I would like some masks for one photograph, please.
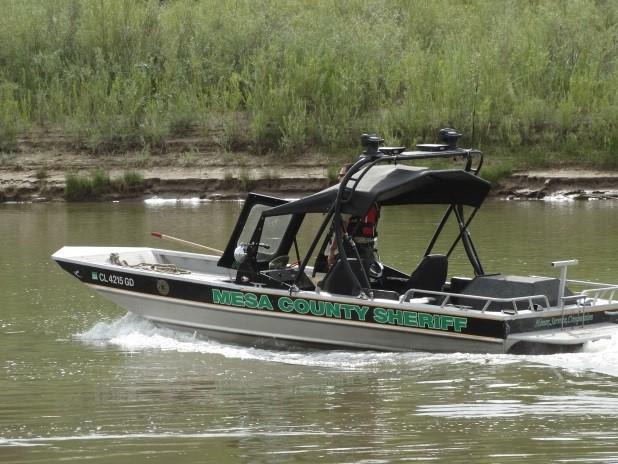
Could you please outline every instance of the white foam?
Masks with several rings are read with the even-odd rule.
[[[459,365],[487,365],[498,366],[524,362],[528,365],[543,367],[556,367],[572,371],[589,371],[618,377],[618,336],[585,344],[583,352],[548,355],[520,355],[453,353],[445,354],[412,352],[404,353],[390,353],[366,351],[320,350],[289,351],[264,349],[225,344],[195,336],[188,332],[183,332],[158,327],[141,317],[129,313],[118,320],[96,323],[92,328],[75,336],[84,342],[102,345],[112,345],[129,352],[153,350],[202,353],[219,355],[229,358],[275,362],[299,365],[329,367],[341,369],[368,369],[388,365],[402,367],[411,370],[440,364]]]
[[[360,369],[388,361],[393,358],[393,353],[362,352],[309,350],[305,351],[296,351],[270,350],[219,343],[215,341],[199,338],[188,332],[183,332],[157,327],[152,323],[136,315],[129,313],[118,320],[107,322],[99,322],[85,332],[75,335],[82,341],[99,345],[114,345],[126,351],[156,350],[216,354],[229,358],[267,361],[301,365],[331,367],[350,369]]]
[[[589,371],[608,375],[618,377],[618,336],[614,335],[612,338],[599,340],[586,343],[583,348],[582,352],[526,357],[530,360],[543,363],[551,366],[573,371]]]
[[[198,205],[206,202],[210,202],[213,200],[206,199],[202,199],[198,197],[186,198],[167,198],[153,197],[144,200],[144,204],[153,206],[168,205],[176,205],[180,204],[189,205]]]
[[[542,198],[543,201],[548,202],[570,202],[575,201],[575,196],[573,195],[569,195],[562,193],[557,193],[555,194],[547,195]]]
[[[227,199],[229,198],[222,199],[217,197],[203,198],[196,197],[184,198],[163,198],[155,196],[144,200],[145,206],[174,206],[178,205],[189,206],[199,206],[205,203],[211,203],[215,201],[237,202],[240,203],[246,201],[242,198],[235,198]]]

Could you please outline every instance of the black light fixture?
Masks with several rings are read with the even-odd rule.
[[[463,135],[454,129],[450,128],[444,128],[440,130],[438,136],[439,140],[444,143],[450,148],[457,148],[457,143],[458,139]]]
[[[370,134],[366,133],[361,135],[361,145],[366,149],[363,153],[364,156],[377,156],[379,152],[379,146],[385,141],[376,134],[372,133]]]

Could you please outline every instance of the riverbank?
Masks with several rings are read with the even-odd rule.
[[[63,153],[44,151],[30,154],[4,155],[0,164],[0,201],[64,201],[67,173],[86,176],[95,171],[107,172],[110,178],[119,178],[127,172],[137,173],[143,180],[128,191],[111,193],[103,196],[103,200],[159,196],[164,197],[234,198],[242,197],[249,191],[257,191],[287,195],[302,195],[322,189],[329,185],[329,166],[338,166],[339,163],[322,156],[312,155],[293,160],[272,156],[257,157],[242,153],[201,153],[197,151],[157,154],[130,153],[121,155],[91,156],[74,153]]]
[[[492,195],[512,199],[543,199],[547,198],[560,199],[588,200],[593,199],[618,199],[618,172],[597,171],[571,168],[570,169],[536,170],[514,172],[509,176],[502,179],[492,188]]]
[[[339,165],[349,160],[316,154],[293,158],[277,156],[257,156],[244,153],[201,152],[194,145],[193,150],[145,155],[142,151],[120,155],[93,156],[76,153],[49,151],[0,155],[0,201],[64,201],[67,173],[86,176],[96,170],[107,172],[111,178],[118,178],[128,172],[137,173],[143,180],[131,189],[104,195],[103,200],[158,197],[169,198],[197,197],[205,199],[243,198],[248,191],[256,191],[273,195],[300,196],[312,193],[324,188],[334,181],[333,176]],[[618,172],[610,172],[570,168],[565,169],[531,170],[515,171],[493,183],[492,195],[512,199],[542,199],[548,197],[564,197],[578,199],[597,199],[618,198]]]

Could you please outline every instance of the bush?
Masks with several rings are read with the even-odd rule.
[[[512,174],[513,170],[512,164],[507,162],[502,162],[504,163],[493,164],[485,166],[481,169],[480,176],[486,180],[494,184],[498,183],[501,179],[508,177]]]
[[[119,178],[112,179],[107,172],[100,170],[95,170],[86,175],[72,173],[65,175],[65,200],[73,202],[98,200],[107,195],[113,193],[126,193],[135,192],[143,190],[144,181],[143,177],[140,173],[133,171],[126,172]]]
[[[135,171],[128,171],[123,174],[120,178],[115,180],[114,187],[116,191],[125,193],[130,192],[134,192],[143,190],[144,184],[144,179],[142,174]]]
[[[93,187],[91,178],[72,173],[65,176],[65,199],[72,202],[79,201],[87,201],[94,198]]]

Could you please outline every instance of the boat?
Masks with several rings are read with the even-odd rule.
[[[449,128],[440,131],[439,143],[418,145],[413,149],[384,146],[383,140],[375,134],[362,135],[363,152],[338,184],[295,201],[250,192],[222,255],[196,253],[145,247],[63,247],[51,256],[62,268],[84,284],[125,309],[162,326],[188,330],[222,341],[265,347],[308,347],[368,350],[491,353],[549,353],[580,350],[588,342],[618,335],[618,285],[567,280],[568,267],[577,264],[577,260],[553,261],[554,276],[543,277],[485,273],[468,228],[490,191],[490,183],[480,176],[484,155],[477,149],[458,147],[459,132]],[[362,257],[345,227],[346,218],[363,216],[372,207],[387,208],[396,205],[412,208],[426,204],[443,206],[444,213],[414,271],[403,271],[382,262]],[[313,214],[321,220],[311,244],[301,253],[297,236],[305,218]],[[458,252],[471,264],[470,276],[448,276],[448,263]],[[443,254],[434,250],[437,241],[452,222],[456,225],[450,248]],[[335,264],[329,267],[324,253],[329,243],[339,252]],[[453,168],[419,167],[419,162],[429,165],[448,159],[456,162]]]

